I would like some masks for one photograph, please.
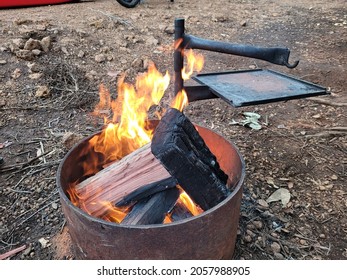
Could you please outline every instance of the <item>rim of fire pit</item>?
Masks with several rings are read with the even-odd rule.
[[[198,215],[171,222],[166,224],[160,224],[138,225],[128,225],[112,222],[107,221],[103,219],[90,215],[78,207],[75,206],[68,197],[62,187],[60,181],[63,165],[66,160],[70,155],[78,146],[87,141],[96,135],[100,134],[101,131],[95,133],[82,139],[72,147],[64,157],[60,163],[57,171],[56,182],[60,196],[66,203],[81,215],[96,222],[101,223],[107,225],[115,226],[123,228],[140,228],[144,229],[149,228],[158,228],[167,227],[180,224],[186,223],[204,216],[212,212],[226,204],[230,200],[234,197],[234,196],[240,189],[242,187],[245,176],[245,162],[239,150],[236,145],[232,142],[226,139],[219,133],[214,131],[209,128],[199,125],[197,126],[210,131],[223,138],[232,146],[238,155],[240,160],[241,166],[241,175],[234,187],[233,190],[229,196],[215,206],[209,209]],[[153,121],[158,121],[156,120],[150,120]]]

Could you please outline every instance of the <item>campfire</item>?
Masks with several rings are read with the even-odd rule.
[[[70,150],[59,167],[57,179],[63,208],[77,257],[85,259],[183,259],[230,258],[234,250],[238,222],[244,172],[244,163],[236,147],[217,134],[205,128],[193,124],[183,112],[189,100],[184,89],[180,89],[172,100],[161,100],[170,83],[169,73],[161,74],[153,64],[149,64],[148,72],[138,76],[135,85],[128,84],[123,76],[118,83],[117,99],[113,100],[109,91],[102,84],[99,91],[100,101],[92,114],[103,117],[105,126],[103,130],[83,140]],[[181,81],[189,79],[192,74],[202,69],[204,60],[202,56],[193,52],[181,50],[187,62],[182,66],[180,77]],[[156,106],[161,107],[156,112],[156,120],[148,118],[148,112]],[[126,257],[121,252],[127,252]],[[90,244],[101,244],[96,246]]]
[[[92,156],[86,157],[81,161],[76,162],[82,170],[82,176],[75,181],[69,183],[68,194],[73,204],[92,216],[116,223],[133,225],[167,223],[198,215],[218,204],[232,192],[227,185],[228,176],[221,169],[215,156],[211,152],[194,126],[182,112],[188,101],[184,90],[180,91],[170,103],[169,107],[157,113],[159,121],[156,128],[148,126],[148,111],[159,104],[170,82],[168,71],[164,76],[156,68],[152,62],[147,72],[138,76],[135,86],[127,83],[121,77],[118,87],[118,95],[116,99],[112,100],[110,93],[104,86],[100,86],[100,101],[92,114],[104,117],[105,127],[100,134],[94,136],[88,142],[88,149],[93,150]],[[181,75],[184,80],[188,80],[194,71],[201,71],[204,60],[202,56],[190,50],[185,53],[187,64],[182,68]]]

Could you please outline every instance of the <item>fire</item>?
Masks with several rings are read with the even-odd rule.
[[[171,104],[171,107],[176,109],[180,111],[183,111],[184,107],[186,107],[188,103],[188,98],[186,93],[185,90],[183,90],[179,92],[173,100]]]
[[[203,211],[200,207],[195,204],[186,192],[182,190],[180,194],[179,199],[186,207],[194,216],[201,214]]]
[[[110,93],[107,88],[101,85],[99,89],[99,96],[100,100],[92,114],[103,117],[105,126],[101,133],[93,137],[89,141],[89,147],[80,155],[84,159],[79,161],[84,171],[83,179],[95,174],[109,164],[122,158],[137,149],[150,142],[153,134],[153,129],[148,127],[148,112],[151,107],[159,104],[166,90],[170,84],[170,77],[167,71],[164,75],[159,72],[153,63],[149,64],[148,72],[138,75],[135,86],[126,82],[124,76],[119,79],[117,90],[117,98],[112,98]],[[80,182],[72,182],[68,191],[72,203],[91,215],[99,217],[112,222],[121,222],[130,209],[114,207],[114,203],[107,201],[100,201],[96,198],[92,203],[86,204],[87,191],[83,196],[77,196],[76,192],[74,187]],[[188,51],[185,55],[187,58],[187,65],[182,70],[182,77],[187,80],[194,71],[200,71],[203,64],[203,57],[199,55],[194,55],[193,51]],[[185,192],[182,192],[177,203],[184,203],[194,216],[199,214],[203,211],[198,208]],[[188,97],[183,89],[174,99],[170,104],[170,106],[182,111],[188,103]],[[101,212],[95,213],[93,210],[96,204],[103,206]],[[164,223],[172,222],[168,216],[167,216]]]
[[[184,56],[186,56],[187,60],[186,58],[187,64],[183,68],[181,71],[182,76],[183,80],[189,80],[194,71],[200,72],[202,70],[204,63],[204,57],[200,54],[198,54],[194,53],[192,49],[189,49],[186,53],[184,50]]]

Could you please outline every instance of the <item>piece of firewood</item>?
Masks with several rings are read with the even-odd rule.
[[[156,193],[167,189],[175,187],[177,185],[177,181],[173,177],[169,177],[162,180],[145,185],[139,188],[122,198],[122,200],[116,203],[116,206],[119,207],[126,206]]]
[[[151,149],[156,158],[160,160],[170,174],[176,179],[180,186],[184,189],[194,202],[200,206],[203,210],[207,210],[215,206],[227,197],[231,193],[226,184],[228,177],[220,168],[216,158],[211,152],[194,126],[185,115],[176,109],[169,108],[159,123],[156,129],[152,140]]]
[[[145,185],[165,179],[171,176],[162,165],[159,160],[157,160],[151,152],[150,144],[148,144],[126,156],[120,160],[109,165],[104,169],[76,185],[75,188],[77,194],[80,199],[80,207],[87,211],[91,215],[99,217],[103,215],[106,210],[105,206],[105,202],[109,202],[115,204],[128,194]]]
[[[138,202],[134,205],[132,209],[122,221],[121,224],[132,225],[140,225],[159,224],[163,222],[166,214],[171,211],[175,204],[179,196],[179,192],[178,188],[172,188],[156,193],[149,198],[144,199]]]

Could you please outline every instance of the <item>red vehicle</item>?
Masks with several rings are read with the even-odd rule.
[[[22,7],[27,6],[47,5],[54,4],[64,3],[76,1],[77,0],[1,0],[0,3],[0,8]]]

